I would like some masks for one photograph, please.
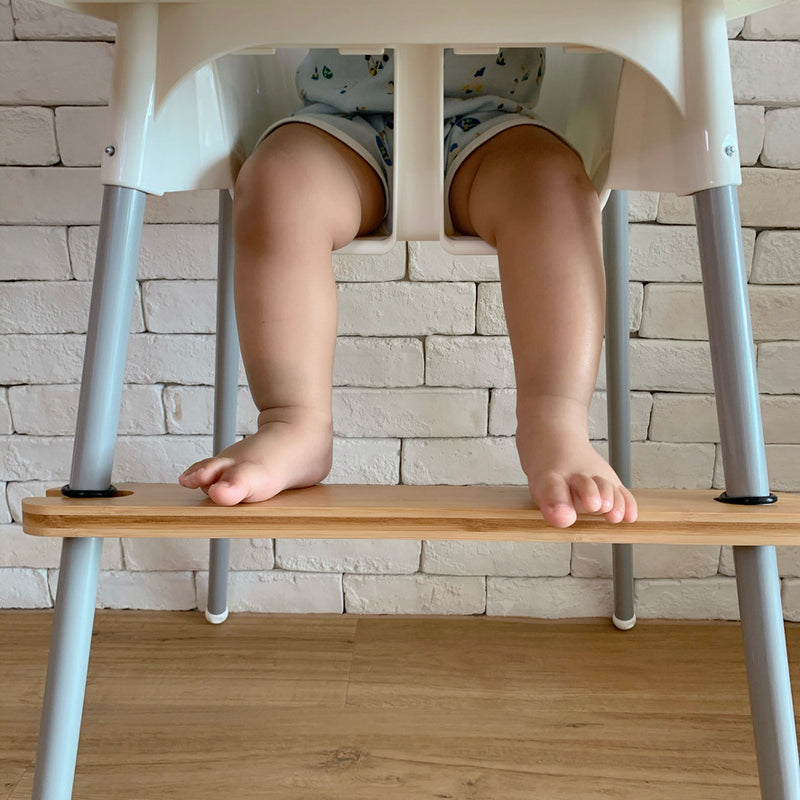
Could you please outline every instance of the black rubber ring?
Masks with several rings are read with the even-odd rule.
[[[778,499],[776,495],[771,493],[766,496],[729,497],[725,491],[719,497],[715,498],[716,501],[731,504],[754,505],[764,505],[776,503]]]
[[[117,488],[111,484],[108,489],[102,490],[83,490],[71,489],[67,483],[61,489],[62,495],[71,498],[107,498],[117,496]]]

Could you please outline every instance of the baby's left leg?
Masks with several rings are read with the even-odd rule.
[[[513,356],[517,387],[517,447],[533,498],[550,524],[565,528],[574,522],[578,512],[603,514],[609,522],[634,521],[637,515],[636,501],[606,461],[589,444],[588,410],[597,374],[604,329],[604,281],[600,208],[597,196],[578,156],[554,135],[539,127],[524,124],[497,134],[468,157],[453,178],[449,205],[456,230],[483,238],[498,250],[503,299]]]

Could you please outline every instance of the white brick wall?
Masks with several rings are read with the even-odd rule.
[[[67,481],[101,198],[98,180],[115,26],[34,0],[0,0],[0,520],[0,607],[49,607],[57,587],[59,544],[21,534],[21,499]],[[515,391],[496,257],[450,256],[433,243],[409,243],[382,257],[334,257],[341,311],[334,380],[335,443],[331,483],[523,483],[513,441]],[[232,543],[231,609],[275,612],[488,614],[554,617],[609,615],[612,606],[610,548],[591,545],[486,542],[241,540]],[[768,462],[773,488],[800,492],[800,0],[794,1],[729,24],[743,179],[740,195]],[[217,193],[205,190],[147,199],[114,479],[172,481],[185,465],[210,452],[213,392]],[[637,191],[630,194],[632,419],[634,481],[641,486],[721,487],[723,480],[691,199]],[[203,608],[206,601],[208,544],[205,540],[123,539],[105,542],[98,605],[119,608]],[[731,548],[642,546],[635,549],[637,612],[642,617],[735,618],[737,614]],[[786,619],[800,620],[800,548],[780,548]],[[605,377],[602,363],[591,411],[591,436],[599,452],[606,453]],[[252,432],[256,414],[241,370],[237,432]]]

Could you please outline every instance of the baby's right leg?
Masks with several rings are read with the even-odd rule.
[[[313,485],[327,476],[331,466],[332,436],[331,394],[333,362],[337,328],[337,298],[330,253],[379,225],[385,212],[384,191],[379,177],[363,158],[335,138],[309,124],[289,123],[272,132],[245,163],[237,180],[234,201],[235,280],[236,313],[243,358],[252,395],[259,412],[257,433],[229,447],[220,454],[192,465],[178,479],[183,486],[202,489],[217,503],[225,505],[266,500],[284,489]]]

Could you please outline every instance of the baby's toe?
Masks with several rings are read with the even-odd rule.
[[[178,481],[181,485],[187,488],[201,488],[205,489],[217,480],[227,465],[227,463],[218,458],[213,457],[199,461],[192,465],[179,476]]]
[[[210,498],[219,505],[235,505],[242,502],[257,502],[268,499],[278,493],[281,487],[274,484],[263,466],[248,462],[242,462],[231,466],[221,472],[214,482],[208,488],[208,493]]]
[[[600,489],[594,479],[588,475],[584,474],[576,474],[569,477],[569,485],[577,512],[596,513],[601,510],[603,500]]]
[[[531,494],[547,522],[555,527],[562,528],[568,527],[574,523],[577,517],[576,511],[573,505],[569,486],[567,482],[560,474],[550,474],[539,481],[530,485]]]

